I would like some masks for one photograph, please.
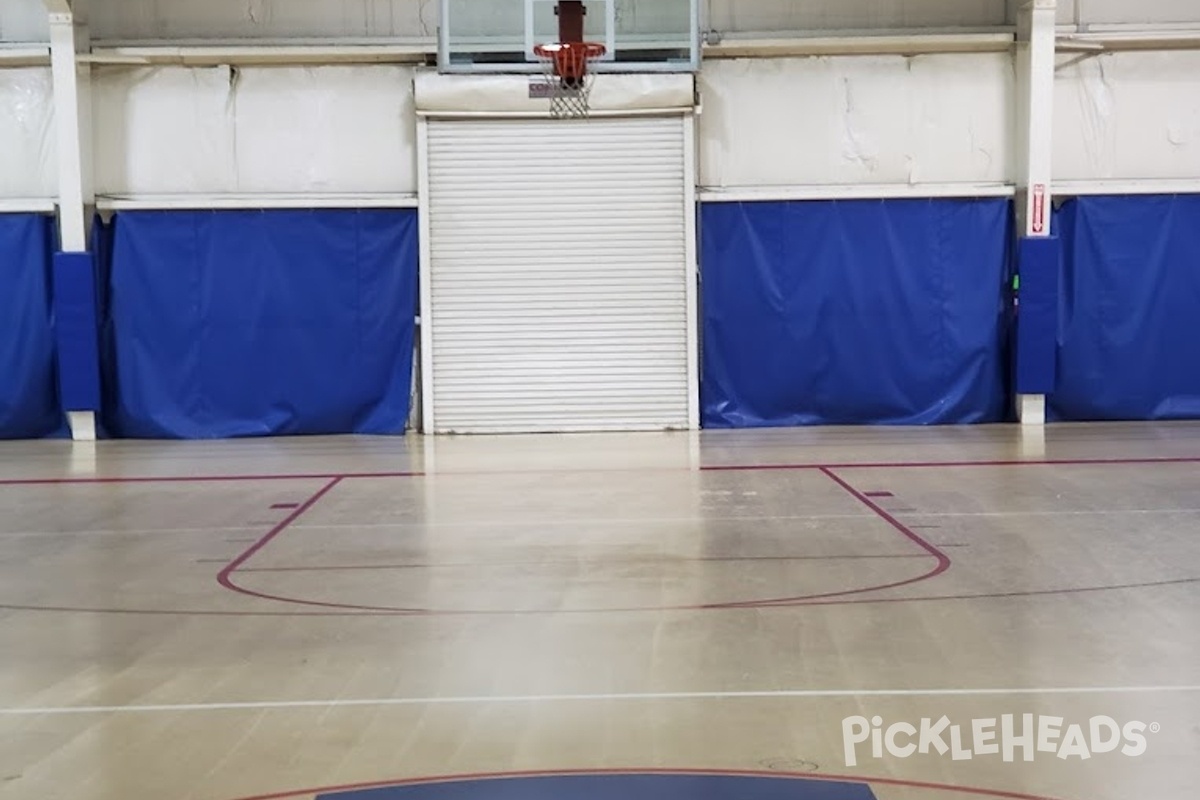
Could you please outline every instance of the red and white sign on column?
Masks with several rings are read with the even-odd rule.
[[[1030,227],[1032,233],[1036,235],[1042,235],[1046,233],[1047,226],[1046,221],[1046,184],[1038,183],[1033,185],[1031,190],[1032,194],[1031,222]]]

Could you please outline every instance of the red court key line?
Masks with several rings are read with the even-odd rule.
[[[756,607],[789,606],[809,604],[826,604],[829,600],[907,586],[931,579],[947,571],[951,566],[951,560],[946,553],[919,535],[865,494],[858,490],[827,467],[820,467],[819,470],[912,542],[916,544],[937,561],[936,565],[926,573],[904,580],[866,587],[796,597],[735,603],[725,607]]]
[[[233,576],[236,571],[307,512],[343,480],[341,475],[331,480],[272,529],[243,552],[218,573],[217,580],[220,585],[228,590],[252,597],[291,604],[358,611],[378,611],[373,607],[299,599],[266,593],[244,587],[234,582]]]
[[[940,568],[935,575],[948,570],[951,564],[949,557],[945,553],[913,531],[869,497],[855,488],[848,482],[836,474],[829,468],[823,467],[820,471],[834,481],[897,530],[932,556],[939,560]]]
[[[1066,596],[1097,592],[1164,588],[1200,584],[1200,577],[1165,581],[1082,587],[1053,588],[1040,590],[1025,590],[1001,593],[876,598],[838,599],[799,602],[788,605],[764,606],[771,608],[802,606],[890,604],[925,602],[989,600],[996,599],[1022,599],[1034,597]],[[395,616],[422,613],[420,609],[380,610],[373,614],[366,614],[361,611],[268,611],[91,607],[16,604],[2,603],[0,610],[55,613],[110,614],[160,616],[272,617],[306,617]],[[425,611],[432,614],[465,616],[492,614],[515,615],[556,613],[562,614],[612,613],[615,609],[587,609],[560,611],[532,610],[522,611],[518,610],[488,611],[464,609],[459,610]],[[630,611],[653,611],[672,610],[661,607],[624,609]],[[300,602],[289,598],[290,603]]]
[[[883,584],[814,594],[679,606],[664,606],[653,610],[705,610],[785,607],[809,604],[824,604],[832,600],[906,586],[934,578],[950,568],[951,560],[945,553],[921,537],[828,468],[819,467],[822,472],[937,561],[933,569],[915,577]],[[351,611],[398,614],[487,613],[511,613],[476,609],[440,609],[375,606],[311,600],[256,591],[238,585],[232,579],[233,573],[284,531],[344,478],[337,477],[220,572],[218,580],[223,587],[249,596],[297,605],[339,609]],[[617,612],[652,610],[645,608],[623,608],[589,609],[589,611]]]

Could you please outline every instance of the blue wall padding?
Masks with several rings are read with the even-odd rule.
[[[1063,242],[1062,292],[1058,338],[1058,384],[1048,401],[1051,418],[1070,420],[1156,420],[1200,418],[1200,196],[1079,197],[1064,204],[1055,217],[1056,230]]]
[[[785,777],[764,777],[712,774],[618,774],[594,774],[498,777],[490,779],[450,781],[329,792],[318,795],[317,800],[875,800],[875,794],[866,783]]]
[[[1055,237],[1023,238],[1018,248],[1019,292],[1019,309],[1016,320],[1015,375],[1015,390],[1022,394],[1048,394],[1054,390],[1056,382],[1057,335],[1059,303],[1059,271],[1061,256],[1061,242]]]
[[[54,240],[53,219],[35,214],[0,214],[0,438],[39,438],[60,432],[63,423],[55,374],[55,350],[52,311],[50,271]]]
[[[1003,419],[1006,412],[1006,285],[1011,251],[1011,203],[1006,200],[906,200],[710,203],[701,208],[704,329],[702,394],[703,424],[711,428],[829,424],[930,424],[990,422]]]
[[[61,402],[65,411],[98,411],[100,407],[100,389],[97,314],[97,302],[95,290],[95,266],[91,253],[59,253],[54,254],[54,305],[58,366],[58,374]]]
[[[402,433],[409,413],[418,274],[417,219],[415,210],[291,210],[286,211],[122,212],[97,239],[109,253],[105,267],[105,426],[109,435],[150,438],[207,438],[291,434]]]

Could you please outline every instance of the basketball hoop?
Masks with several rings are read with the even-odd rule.
[[[590,42],[564,42],[534,46],[534,53],[543,65],[545,91],[551,102],[550,112],[552,117],[559,119],[576,118],[586,118],[589,113],[589,99],[595,75],[591,68],[592,63],[607,53],[606,45]]]

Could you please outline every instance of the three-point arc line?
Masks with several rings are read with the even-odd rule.
[[[936,577],[951,568],[951,560],[945,552],[934,546],[828,468],[819,468],[820,471],[935,560],[933,568],[911,578],[851,589],[791,596],[711,603],[648,607],[624,607],[585,609],[591,611],[613,613],[643,611],[690,611],[782,607],[809,604],[826,604],[831,601],[916,584]],[[405,615],[425,615],[451,613],[503,613],[496,610],[442,609],[418,607],[383,606],[321,601],[270,593],[244,587],[233,576],[258,553],[284,532],[345,478],[339,476],[331,480],[272,529],[222,569],[217,576],[218,583],[228,590],[260,599],[297,605],[348,611]]]

